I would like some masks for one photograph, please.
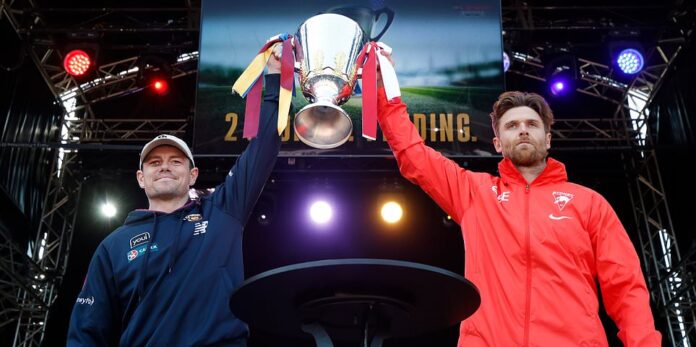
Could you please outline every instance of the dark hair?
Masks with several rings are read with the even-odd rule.
[[[509,110],[516,107],[526,106],[538,113],[542,120],[546,132],[549,133],[554,120],[552,111],[545,99],[541,96],[539,94],[516,91],[509,91],[501,94],[496,102],[494,103],[492,112],[490,114],[493,130],[497,137],[500,118]]]

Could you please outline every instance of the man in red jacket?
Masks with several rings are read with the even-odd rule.
[[[398,97],[388,100],[379,76],[378,118],[385,137],[394,153],[403,176],[419,186],[460,225],[465,245],[465,276],[478,286],[481,296],[481,305],[478,311],[461,323],[458,346],[608,346],[608,341],[598,314],[597,280],[601,288],[606,310],[619,328],[618,336],[625,346],[661,346],[661,334],[655,330],[649,302],[649,296],[636,252],[621,223],[609,203],[598,193],[586,187],[568,182],[564,164],[547,156],[551,141],[552,111],[542,97],[534,93],[506,92],[495,102],[491,116],[495,136],[493,143],[497,152],[502,154],[498,176],[466,170],[426,145],[409,119],[406,106]]]

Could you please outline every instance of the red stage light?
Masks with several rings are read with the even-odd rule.
[[[92,63],[90,56],[85,52],[81,50],[72,50],[65,56],[64,61],[64,68],[67,73],[73,76],[81,76],[85,74],[89,69]]]
[[[164,79],[158,78],[154,78],[156,79],[153,79],[151,84],[153,89],[155,93],[162,95],[166,94],[168,92],[169,88],[168,82]]]

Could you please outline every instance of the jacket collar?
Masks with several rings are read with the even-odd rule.
[[[565,165],[559,161],[549,157],[547,160],[545,169],[542,172],[530,185],[534,186],[567,181],[567,175]],[[525,179],[509,158],[503,158],[498,165],[499,172],[505,184],[511,184],[528,185]]]
[[[162,212],[145,209],[138,209],[131,211],[128,215],[124,224],[131,224],[148,220],[153,218],[155,214],[159,214],[160,216],[176,214],[180,213],[182,211],[187,211],[193,208],[198,202],[197,200],[189,200],[186,204],[174,211],[168,214]]]

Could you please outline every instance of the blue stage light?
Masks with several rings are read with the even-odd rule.
[[[642,55],[638,50],[632,48],[628,48],[621,51],[617,57],[616,62],[621,71],[626,74],[635,74],[641,71],[644,65],[644,59]]]
[[[511,61],[508,54],[505,52],[503,52],[503,64],[504,72],[506,72],[509,70],[511,63]]]

